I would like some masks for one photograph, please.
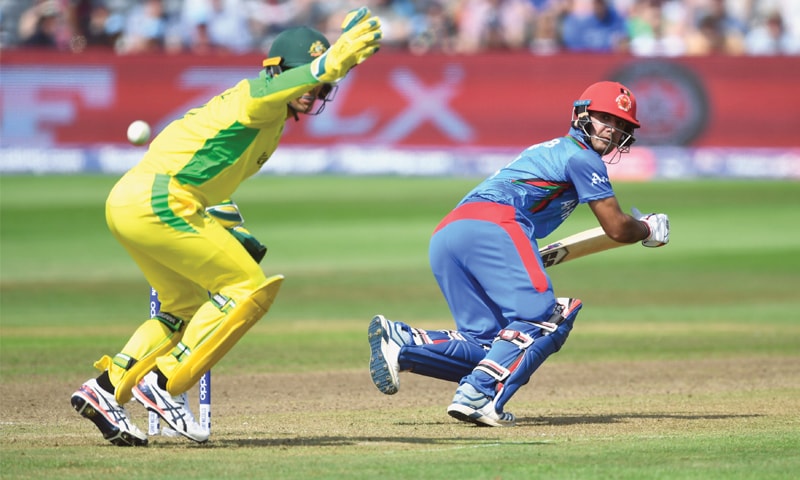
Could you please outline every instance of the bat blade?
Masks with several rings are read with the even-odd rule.
[[[539,253],[546,268],[550,267],[592,254],[630,244],[616,242],[606,235],[601,227],[596,227],[591,229],[575,234],[545,246],[539,249]]]

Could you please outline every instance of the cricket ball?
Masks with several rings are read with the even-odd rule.
[[[151,129],[148,123],[142,120],[136,120],[130,124],[127,130],[127,139],[134,145],[140,146],[147,143],[150,138],[151,133]]]

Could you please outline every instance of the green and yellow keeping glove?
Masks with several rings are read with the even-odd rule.
[[[354,66],[360,64],[379,50],[382,37],[381,24],[379,17],[372,17],[369,8],[362,7],[347,13],[342,25],[343,33],[339,38],[326,52],[311,63],[311,73],[319,81],[325,83],[335,83],[342,79]]]
[[[264,257],[267,251],[267,247],[257,240],[247,229],[243,227],[244,220],[237,205],[231,200],[226,200],[220,204],[212,206],[206,208],[206,213],[213,218],[230,232],[242,245],[245,249],[256,262],[260,263]]]
[[[347,32],[360,23],[371,18],[371,11],[366,7],[361,8],[352,10],[351,9],[345,17],[341,25],[342,33]],[[368,49],[356,59],[356,65],[360,64],[379,50],[379,43],[376,43],[375,49]],[[378,21],[378,30],[381,27],[380,20],[377,16],[372,19]],[[375,40],[378,41],[382,38],[382,31],[379,30],[379,37]]]
[[[245,249],[256,262],[260,263],[264,257],[267,251],[267,247],[258,241],[248,230],[241,226],[237,226],[229,230],[232,235],[240,242]]]
[[[238,205],[231,200],[226,200],[217,205],[210,206],[206,208],[206,213],[211,216],[226,229],[230,229],[242,225],[244,221],[239,209]]]

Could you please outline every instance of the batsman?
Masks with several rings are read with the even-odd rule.
[[[409,372],[459,383],[447,413],[456,419],[482,426],[502,427],[515,425],[517,418],[503,407],[549,356],[561,350],[583,305],[578,298],[556,297],[536,242],[554,232],[581,203],[587,204],[608,238],[619,243],[641,242],[646,247],[661,247],[669,242],[669,219],[665,213],[643,214],[634,208],[631,216],[622,211],[608,176],[606,163],[615,163],[635,143],[634,132],[639,126],[636,99],[629,89],[618,82],[602,81],[590,85],[573,104],[568,134],[529,146],[510,163],[472,189],[436,227],[430,241],[429,256],[431,269],[447,302],[455,322],[455,330],[424,330],[377,314],[369,323],[370,375],[377,388],[384,394],[395,394],[399,387],[399,372]]]
[[[209,433],[198,425],[186,404],[186,393],[204,373],[220,361],[254,324],[267,313],[281,286],[283,275],[266,276],[259,264],[266,250],[243,226],[237,205],[228,201],[243,181],[257,173],[277,148],[287,119],[319,114],[333,97],[338,84],[351,69],[377,52],[382,38],[381,20],[364,7],[347,13],[339,39],[332,45],[321,32],[309,27],[288,28],[275,38],[258,77],[245,79],[169,124],[152,142],[142,160],[119,179],[106,200],[106,220],[111,231],[141,269],[147,281],[159,294],[162,311],[139,326],[118,354],[103,357],[93,364],[102,374],[85,382],[71,397],[72,408],[95,424],[105,439],[118,446],[145,446],[148,437],[133,424],[124,405],[134,398],[185,437],[200,443],[207,441]]]

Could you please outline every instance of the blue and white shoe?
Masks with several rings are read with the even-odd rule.
[[[168,392],[158,386],[156,372],[149,372],[132,390],[133,396],[149,411],[157,413],[171,428],[187,438],[199,443],[207,442],[209,435],[209,431],[201,427],[196,421],[194,416],[186,404],[187,400],[187,395],[173,396]]]
[[[368,330],[368,338],[371,350],[370,363],[370,373],[373,383],[382,393],[390,395],[396,393],[399,389],[399,376],[400,368],[398,359],[401,347],[410,341],[409,334],[403,332],[398,322],[390,321],[380,314],[371,319]]]
[[[118,446],[145,446],[149,443],[147,436],[131,422],[127,410],[117,403],[114,394],[107,392],[100,387],[94,378],[84,383],[71,397],[71,405],[80,415],[92,421],[100,431],[105,439]]]
[[[495,404],[494,400],[475,389],[471,384],[465,383],[458,388],[451,404],[447,410],[449,415],[461,421],[472,423],[481,426],[504,427],[514,426],[516,422],[515,416],[508,412],[497,412],[495,409]]]

